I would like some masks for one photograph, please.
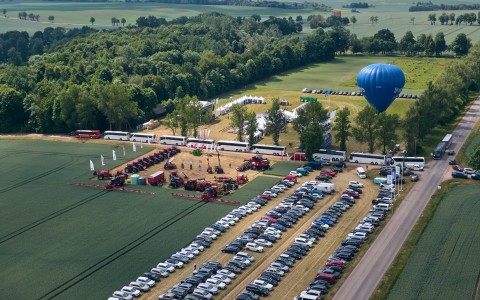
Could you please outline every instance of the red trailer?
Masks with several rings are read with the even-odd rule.
[[[164,182],[165,184],[165,175],[163,171],[158,171],[148,176],[147,180],[150,185],[159,185],[157,186],[163,185]]]
[[[307,161],[306,156],[304,152],[297,152],[293,153],[293,154],[291,158],[291,160],[298,161]]]

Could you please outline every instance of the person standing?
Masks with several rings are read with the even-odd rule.
[[[197,264],[195,262],[194,264],[194,270],[198,269],[197,268]]]

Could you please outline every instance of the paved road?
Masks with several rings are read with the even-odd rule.
[[[333,300],[345,300],[350,299],[361,300],[370,298],[388,268],[394,259],[433,194],[439,185],[444,179],[450,177],[445,173],[450,173],[451,169],[448,164],[448,160],[445,155],[443,159],[432,161],[425,170],[421,176],[421,180],[415,184],[411,191],[396,210],[388,223],[371,246],[362,259],[335,295]],[[474,125],[480,119],[480,99],[477,99],[453,132],[454,138],[454,142],[450,149],[457,151],[460,149]]]

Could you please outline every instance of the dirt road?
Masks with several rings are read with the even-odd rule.
[[[448,163],[448,159],[445,154],[442,160],[438,160],[431,162],[419,181],[405,198],[388,223],[347,279],[335,295],[334,299],[338,300],[357,299],[355,300],[369,299],[375,290],[381,279],[400,249],[425,207],[431,197],[439,185],[446,178],[450,177],[444,175],[450,173],[451,169]],[[455,143],[452,150],[458,151],[462,146],[473,127],[480,117],[480,100],[476,100],[462,120],[457,126],[453,132]]]

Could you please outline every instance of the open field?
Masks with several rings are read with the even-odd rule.
[[[127,283],[187,243],[206,226],[223,216],[235,206],[207,203],[172,197],[169,189],[153,187],[144,187],[156,195],[116,192],[66,185],[70,182],[88,182],[91,175],[87,161],[93,159],[98,169],[100,153],[105,156],[108,169],[116,166],[110,158],[112,149],[117,149],[118,165],[134,157],[131,148],[127,149],[127,157],[123,159],[121,149],[114,146],[90,143],[63,143],[29,140],[12,140],[2,139],[0,145],[0,159],[4,171],[0,176],[0,215],[3,224],[0,229],[1,275],[0,293],[4,299],[45,299],[53,297],[60,299],[105,299],[111,292]],[[260,177],[252,182],[247,189],[241,189],[230,198],[244,202],[279,179],[274,177]],[[146,146],[142,149],[136,147],[139,154],[151,149]]]
[[[170,20],[183,16],[193,16],[207,12],[217,12],[234,16],[250,16],[257,13],[264,20],[270,16],[281,17],[294,17],[301,15],[305,21],[309,15],[320,14],[327,18],[331,12],[319,12],[308,9],[295,10],[240,6],[200,5],[193,5],[158,3],[140,3],[108,2],[99,3],[91,2],[67,2],[16,1],[0,3],[0,9],[7,8],[7,18],[0,17],[0,31],[20,30],[32,33],[50,26],[59,26],[67,28],[78,27],[86,25],[90,26],[89,19],[93,16],[96,20],[94,27],[102,29],[107,28],[113,28],[110,21],[112,17],[123,18],[127,21],[125,25],[134,24],[137,17],[152,15]],[[372,36],[381,29],[387,28],[393,32],[398,42],[407,30],[411,30],[416,38],[421,33],[434,35],[438,32],[444,32],[447,43],[451,43],[458,33],[464,33],[475,43],[480,41],[480,26],[459,25],[441,26],[439,22],[433,27],[428,20],[428,12],[408,12],[408,7],[413,4],[409,2],[385,1],[375,1],[375,6],[368,9],[360,9],[358,13],[352,13],[350,9],[342,9],[343,1],[328,1],[324,3],[335,9],[340,9],[343,17],[349,17],[355,16],[357,23],[348,25],[348,29],[359,37]],[[40,14],[40,22],[17,20],[18,12],[24,12]],[[379,16],[378,24],[371,24],[370,16]],[[303,26],[303,32],[308,34],[312,31],[306,22]],[[51,14],[56,18],[52,25],[47,19]],[[456,16],[468,11],[455,11]],[[416,19],[413,25],[410,20],[411,16]],[[437,17],[443,12],[437,11]]]
[[[480,236],[477,231],[480,224],[480,199],[477,195],[480,191],[480,186],[478,185],[458,186],[447,193],[440,202],[407,263],[392,289],[388,299],[411,299],[415,298],[430,299],[476,299],[475,292],[480,267],[480,263],[477,257],[480,250]]]

